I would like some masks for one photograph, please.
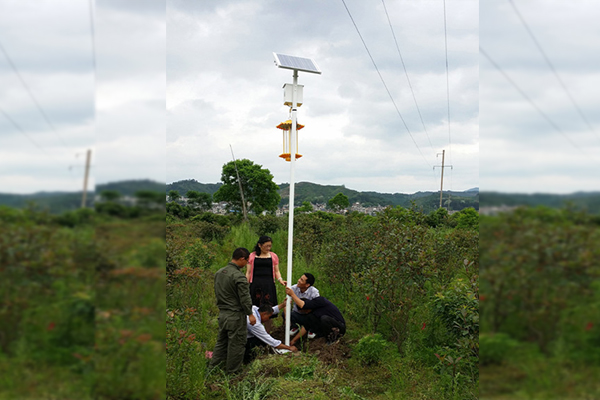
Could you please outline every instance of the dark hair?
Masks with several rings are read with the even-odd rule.
[[[260,256],[261,254],[261,250],[259,246],[267,242],[272,242],[272,238],[268,236],[261,236],[255,246],[254,251],[255,251],[257,256]]]
[[[307,279],[306,278],[306,282],[312,286],[314,285],[315,279],[315,278],[312,274],[308,273],[304,273]]]
[[[234,250],[232,257],[233,260],[237,260],[242,258],[246,259],[249,257],[250,253],[246,248],[241,247]]]
[[[273,314],[273,308],[268,304],[262,304],[258,309],[259,313],[264,313]]]

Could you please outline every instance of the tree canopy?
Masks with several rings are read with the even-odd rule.
[[[328,207],[336,211],[338,211],[346,208],[350,205],[349,200],[348,196],[347,196],[340,192],[340,193],[336,194],[333,198],[328,201]]]
[[[273,176],[269,170],[247,159],[237,160],[237,167],[246,204],[246,208],[256,214],[260,214],[264,211],[274,212],[276,210],[281,198],[277,191],[278,187],[273,180]],[[234,160],[223,166],[221,180],[223,184],[213,196],[213,200],[217,202],[223,201],[227,202],[230,208],[236,211],[242,211],[242,203],[237,175]]]

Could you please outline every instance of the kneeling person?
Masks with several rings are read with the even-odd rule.
[[[256,319],[256,324],[252,325],[248,318],[247,325],[247,339],[244,357],[244,363],[250,362],[253,358],[253,348],[260,347],[270,346],[276,349],[283,349],[291,351],[299,351],[295,346],[288,346],[284,344],[279,340],[275,339],[270,335],[267,332],[262,322],[268,320],[273,314],[277,314],[280,308],[284,308],[285,302],[280,305],[272,307],[267,304],[261,305],[260,307],[252,306],[252,312]]]
[[[340,311],[336,306],[323,296],[319,296],[310,300],[303,300],[298,297],[291,288],[286,288],[286,294],[292,297],[293,300],[300,310],[310,310],[307,320],[305,321],[305,325],[295,337],[291,340],[290,344],[293,345],[305,334],[307,329],[315,333],[317,337],[326,337],[328,343],[332,343],[345,334],[346,330],[346,326],[345,321]]]

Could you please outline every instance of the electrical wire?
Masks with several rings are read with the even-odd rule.
[[[600,137],[596,131],[593,128],[591,124],[571,94],[564,82],[560,77],[553,64],[550,60],[521,14],[516,7],[512,0],[508,0],[512,7],[515,13],[518,17],[541,54],[543,57],[546,63],[551,70],[558,81],[569,98],[571,102],[589,129],[596,137],[600,139]]]
[[[383,7],[390,27],[399,56],[401,61],[410,90],[421,121],[426,135],[433,152],[435,152],[431,141],[429,136],[419,107],[417,101],[413,88],[411,84],[407,70],[402,56],[396,36],[392,26],[390,18],[384,0],[382,0]]]
[[[363,38],[361,33],[350,12],[344,0],[342,2],[357,32],[380,78],[394,106],[408,133],[428,167],[432,165],[426,159],[414,138],[404,119],[401,114],[399,109],[389,90],[387,85],[376,64]]]
[[[449,81],[449,77],[448,54],[447,38],[446,9],[446,4],[445,0],[443,1],[444,21],[444,28],[445,50],[445,56],[446,76],[447,98],[447,104],[448,126],[449,149],[448,153],[449,157],[449,161],[451,162],[451,146],[452,140],[451,142],[450,111],[450,104]]]
[[[49,156],[50,156],[50,154],[46,152],[46,150],[40,145],[19,126],[4,110],[0,109],[0,113],[2,113],[7,120],[22,134],[36,147],[45,154]]]
[[[56,129],[39,103],[33,94],[29,87],[25,81],[22,77],[17,68],[4,48],[0,43],[0,49],[4,54],[10,65],[16,74],[23,85],[36,106],[38,110],[44,119],[58,138],[68,151],[71,151],[60,135],[58,133]]]
[[[559,133],[566,139],[577,149],[582,152],[583,155],[587,153],[579,146],[560,129],[550,118],[550,117],[541,110],[525,93],[516,83],[515,81],[511,79],[489,55],[483,48],[479,47],[480,53],[485,56],[488,60],[513,86],[525,99],[526,101],[530,103],[547,122]]]

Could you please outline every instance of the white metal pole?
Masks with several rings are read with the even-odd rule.
[[[296,140],[297,130],[296,111],[298,71],[294,69],[293,80],[292,107],[292,121],[290,147],[290,161],[291,165],[290,170],[289,209],[288,238],[287,269],[287,286],[292,287],[293,242],[294,212],[294,204],[295,188],[294,175],[296,156]],[[286,318],[285,343],[289,347],[290,341],[291,317],[291,297],[287,295],[286,302]]]

